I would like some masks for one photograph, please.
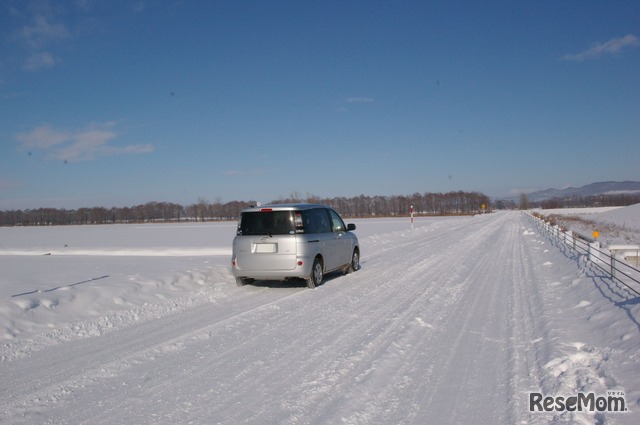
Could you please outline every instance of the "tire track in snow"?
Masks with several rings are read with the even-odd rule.
[[[470,410],[478,418],[493,418],[494,423],[501,422],[498,412],[505,412],[501,401],[506,393],[503,385],[507,374],[499,368],[505,361],[504,348],[504,311],[499,304],[502,300],[501,270],[504,259],[503,254],[509,250],[509,244],[505,237],[503,219],[493,221],[470,241],[465,248],[465,270],[458,285],[459,291],[457,299],[447,310],[447,317],[432,343],[425,348],[428,359],[437,365],[415,392],[418,408],[408,423],[427,421],[434,410],[447,422],[458,422],[472,416]],[[488,395],[484,387],[488,381],[496,384],[491,386],[497,394]],[[487,241],[499,249],[483,249]],[[490,238],[495,234],[499,234],[496,240]]]
[[[369,406],[368,413],[358,412],[349,417],[346,423],[389,423],[421,423],[434,422],[434,416],[441,419],[435,422],[464,422],[471,418],[483,423],[481,417],[496,423],[513,423],[524,412],[517,406],[509,409],[513,385],[510,377],[514,367],[508,366],[513,354],[528,350],[529,336],[514,335],[511,329],[519,323],[525,323],[527,327],[534,327],[535,317],[530,311],[519,310],[515,314],[510,306],[515,291],[523,292],[527,279],[512,269],[523,267],[530,268],[527,258],[515,256],[514,248],[519,242],[518,220],[503,217],[456,244],[433,262],[436,266],[440,263],[452,264],[444,260],[460,249],[466,253],[464,266],[453,274],[456,279],[442,281],[443,291],[448,296],[446,304],[432,304],[420,314],[441,319],[428,322],[429,332],[407,331],[395,341],[396,347],[406,347],[398,361],[402,373],[381,377],[389,382],[384,391]],[[519,382],[520,388],[531,388],[526,365],[522,369],[524,383]],[[390,395],[401,401],[395,407],[386,401]],[[488,383],[494,383],[491,387],[496,394],[488,394],[485,387]],[[386,409],[395,413],[387,413],[387,420],[383,420]],[[485,250],[487,241],[495,246]],[[417,321],[422,327],[427,322]]]
[[[429,377],[424,375],[425,366],[429,361],[430,347],[450,315],[449,310],[463,292],[456,280],[464,268],[443,258],[453,258],[472,244],[476,244],[491,230],[487,229],[470,236],[459,232],[452,238],[450,234],[443,238],[419,242],[413,241],[411,252],[416,252],[415,257],[408,257],[400,270],[393,269],[392,273],[402,287],[398,288],[391,284],[385,286],[386,290],[402,293],[413,302],[406,308],[392,307],[391,312],[403,311],[401,325],[381,338],[385,342],[372,357],[371,367],[360,367],[364,374],[357,375],[359,386],[355,402],[350,400],[339,400],[329,410],[336,412],[346,411],[341,417],[338,412],[330,418],[348,423],[413,423],[416,413],[420,408],[420,395],[425,389],[419,382]],[[376,294],[373,299],[390,297],[393,293],[387,293],[381,297]],[[429,259],[419,259],[426,252],[432,255]],[[427,367],[430,373],[436,367]],[[429,251],[430,244],[437,247]]]
[[[529,423],[538,419],[528,414],[528,393],[539,389],[544,373],[541,366],[548,355],[548,350],[544,337],[549,334],[549,327],[543,314],[544,310],[544,303],[538,287],[539,276],[537,276],[536,265],[529,261],[515,261],[511,262],[514,284],[511,288],[509,315],[510,332],[509,359],[510,379],[509,383],[510,393],[517,395],[510,402],[509,409],[512,418]],[[520,223],[514,222],[514,226],[520,225],[519,229],[514,229],[514,233],[519,232],[521,237],[515,238],[514,258],[525,259],[535,258],[531,251],[530,240],[534,235],[529,224],[526,220],[521,219]]]

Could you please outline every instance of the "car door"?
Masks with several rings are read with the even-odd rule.
[[[331,269],[335,269],[349,263],[351,256],[351,246],[350,239],[345,236],[347,229],[343,221],[337,213],[331,209],[327,209],[330,218],[332,238],[331,239],[329,245]]]
[[[307,252],[307,255],[315,256],[317,253],[321,254],[324,260],[325,268],[331,263],[331,259],[327,257],[327,252],[331,252],[330,244],[332,240],[332,235],[329,217],[325,209],[319,208],[304,210],[302,214],[303,225],[306,244],[311,252]]]

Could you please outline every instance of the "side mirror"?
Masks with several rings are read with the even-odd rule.
[[[352,231],[356,229],[356,225],[352,223],[349,223],[347,226],[347,230],[350,231]]]

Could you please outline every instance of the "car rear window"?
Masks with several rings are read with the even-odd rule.
[[[275,235],[292,234],[296,233],[294,222],[293,211],[270,211],[266,212],[242,212],[237,235]]]

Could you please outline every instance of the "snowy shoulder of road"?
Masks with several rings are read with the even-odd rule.
[[[471,217],[417,218],[412,227],[407,218],[355,220],[362,256],[359,272],[326,276],[325,283],[312,291],[299,282],[262,282],[237,288],[230,270],[231,244],[235,223],[0,228],[0,423],[105,424],[127,423],[264,424],[584,423],[636,424],[640,418],[640,297],[612,279],[575,253],[548,240],[526,213],[506,212]],[[622,394],[627,412],[573,411],[531,412],[531,393],[567,398],[583,392],[605,397],[612,392]]]
[[[595,223],[605,227],[614,227],[624,231],[636,232],[636,235],[640,234],[640,203],[625,207],[607,207],[583,208],[540,209],[536,211],[544,215],[554,214],[568,216],[576,216]]]

